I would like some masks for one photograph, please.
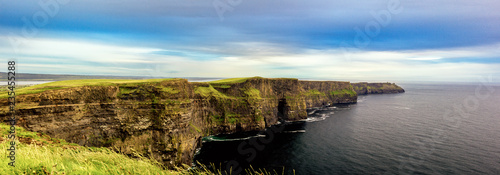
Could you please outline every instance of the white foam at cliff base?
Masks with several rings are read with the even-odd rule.
[[[266,137],[266,135],[264,135],[258,134],[258,135],[241,138],[227,139],[218,139],[213,136],[208,136],[210,137],[206,138],[208,141],[231,141],[246,140],[256,137]],[[205,140],[204,142],[206,142]]]
[[[319,117],[309,117],[306,119],[301,120],[299,121],[311,122],[315,122],[324,120],[332,114],[334,113],[332,112],[331,111],[328,115],[326,114],[321,114],[321,116]]]
[[[283,131],[283,133],[304,133],[307,131],[303,130],[297,130],[293,131]]]
[[[307,114],[310,115],[314,114],[317,110],[314,110],[310,112]]]

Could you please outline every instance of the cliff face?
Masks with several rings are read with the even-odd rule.
[[[355,103],[358,96],[349,82],[317,81],[300,81],[296,79],[269,79],[257,77],[232,81],[224,81],[205,83],[191,83],[184,79],[174,79],[156,82],[138,83],[126,83],[76,87],[64,89],[50,90],[35,94],[21,95],[17,97],[16,115],[18,119],[18,125],[32,131],[45,133],[53,137],[86,146],[110,147],[118,151],[132,156],[136,153],[152,157],[170,167],[181,164],[191,164],[195,149],[200,146],[202,137],[216,134],[255,130],[261,130],[274,124],[279,120],[299,120],[307,117],[306,108],[339,103]],[[7,122],[7,110],[2,110],[0,118]],[[7,108],[7,99],[0,99],[3,109]]]
[[[393,83],[371,83],[361,82],[359,83],[351,83],[354,88],[354,89],[358,95],[375,94],[379,94],[398,93],[405,93],[404,89],[397,85]]]

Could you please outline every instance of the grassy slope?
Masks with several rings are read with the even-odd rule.
[[[164,170],[155,162],[146,158],[140,158],[134,159],[112,151],[106,148],[90,148],[68,143],[60,139],[53,139],[48,136],[33,132],[25,131],[23,128],[17,127],[16,131],[18,139],[16,153],[16,168],[7,165],[10,161],[6,156],[10,153],[7,151],[10,141],[7,137],[9,128],[7,124],[0,123],[0,133],[2,133],[0,148],[0,155],[2,155],[0,161],[0,172],[7,174],[77,174],[171,174],[179,174],[179,172]]]
[[[340,89],[342,90],[331,91],[330,94],[335,96],[339,95],[343,95],[356,96],[357,94],[354,90]]]
[[[17,95],[31,94],[40,93],[49,90],[70,88],[73,87],[87,86],[110,85],[118,84],[135,83],[159,82],[167,80],[173,80],[171,79],[153,79],[137,80],[115,79],[82,79],[80,80],[71,80],[59,81],[41,84],[28,87],[21,88],[15,89],[16,96]],[[8,97],[7,91],[0,91],[0,99]]]
[[[180,167],[175,170],[164,170],[160,164],[152,159],[145,158],[140,155],[136,155],[137,158],[131,158],[127,156],[113,151],[107,148],[86,147],[67,142],[61,139],[50,138],[49,136],[34,132],[27,131],[20,127],[16,127],[16,167],[12,167],[7,164],[11,161],[7,156],[9,147],[10,139],[8,139],[8,133],[10,126],[0,122],[0,132],[2,136],[0,139],[0,174],[74,174],[113,175],[134,174],[143,175],[166,175],[189,174],[213,174],[222,175],[223,173],[218,169],[209,170],[207,167],[202,165],[202,169],[192,169],[188,170],[188,165],[184,168]],[[243,170],[249,175],[273,174],[283,174],[275,171],[271,172],[260,169],[256,170],[252,168]]]
[[[225,84],[242,83],[246,81],[246,80],[252,78],[257,78],[255,77],[245,77],[241,78],[232,78],[217,80],[208,82],[211,84]]]

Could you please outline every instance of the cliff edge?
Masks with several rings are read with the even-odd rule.
[[[301,81],[289,78],[269,78],[254,77],[227,79],[209,82],[189,82],[184,79],[132,80],[73,80],[48,83],[17,90],[16,116],[18,120],[17,124],[31,131],[39,132],[74,143],[85,146],[108,147],[132,157],[138,153],[144,156],[152,157],[170,168],[178,165],[191,163],[196,149],[201,146],[201,138],[210,135],[243,131],[261,130],[275,124],[280,120],[294,121],[307,118],[306,108],[322,106],[326,104],[356,103],[357,98],[356,87],[349,82],[329,81]],[[3,107],[0,117],[5,123],[8,119],[8,102],[6,96],[2,95],[0,101]]]

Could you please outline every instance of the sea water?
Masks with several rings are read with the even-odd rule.
[[[431,84],[402,84],[407,93],[359,96],[357,104],[339,106],[328,108],[310,109],[308,119],[296,122],[283,122],[280,132],[254,132],[205,137],[203,145],[195,157],[195,161],[224,170],[230,165],[237,168],[265,169],[269,172],[281,173],[284,167],[286,174],[357,174],[500,174],[500,86],[487,86],[478,82],[477,84],[451,84],[447,85]]]

